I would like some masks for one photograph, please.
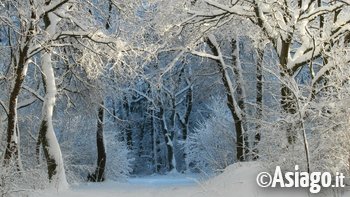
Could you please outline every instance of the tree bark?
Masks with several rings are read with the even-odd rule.
[[[243,73],[240,60],[240,52],[239,39],[237,36],[237,41],[233,39],[231,44],[232,46],[232,57],[233,61],[232,65],[236,80],[237,86],[236,90],[237,100],[238,106],[241,112],[241,118],[240,118],[242,130],[244,149],[244,160],[248,160],[250,156],[250,148],[248,136],[247,122],[246,118],[245,109],[245,102],[244,100],[246,96],[245,90],[244,88]]]
[[[158,165],[159,165],[158,162],[157,145],[158,147],[157,140],[156,124],[155,117],[155,112],[156,111],[152,110],[152,115],[151,119],[152,129],[151,135],[152,141],[152,154],[153,162],[154,172],[157,173],[159,172]]]
[[[167,126],[166,120],[165,113],[162,102],[160,102],[160,107],[159,114],[161,118],[161,129],[162,129],[165,142],[166,146],[167,158],[167,170],[170,171],[174,169],[173,159],[174,155],[173,144],[171,137],[171,134]]]
[[[17,109],[17,105],[18,95],[19,95],[22,84],[25,78],[28,67],[28,63],[24,61],[25,57],[24,53],[25,54],[27,53],[28,47],[25,47],[23,52],[20,53],[19,66],[17,67],[16,78],[14,86],[12,91],[10,95],[9,108],[8,118],[7,125],[7,144],[4,157],[4,164],[5,166],[9,165],[11,158],[15,155],[19,156],[18,155],[19,148],[18,141],[18,137],[16,129],[17,123],[18,125]]]
[[[278,55],[279,55],[280,70],[280,74],[282,78],[286,78],[284,77],[291,78],[293,73],[293,72],[287,69],[288,58],[289,50],[291,42],[291,36],[287,36],[289,37],[285,40],[281,40],[281,49]],[[286,85],[282,84],[281,91],[281,98],[280,103],[283,110],[285,112],[289,114],[294,114],[297,112],[296,105],[297,105],[292,90],[288,87]],[[293,124],[289,124],[288,126],[287,124],[287,139],[289,144],[293,144],[296,142],[297,138],[297,134],[296,129],[298,128],[293,128]]]
[[[288,36],[284,41],[282,38],[278,38],[281,42],[281,48],[279,52],[278,47],[278,41],[269,35],[265,28],[264,23],[261,17],[260,13],[260,9],[256,0],[254,3],[254,11],[257,18],[257,25],[263,30],[266,37],[272,42],[275,49],[278,54],[279,59],[280,75],[282,77],[291,77],[294,71],[292,70],[288,70],[287,67],[288,58],[290,46],[291,45],[292,35],[288,35]],[[293,96],[292,92],[286,85],[282,84],[281,86],[280,95],[281,95],[280,104],[284,112],[291,114],[296,114],[296,102]],[[295,132],[296,128],[292,128],[292,125],[289,125],[287,129],[287,139],[289,144],[294,144],[297,137],[297,133]],[[302,7],[302,0],[298,0],[298,5]]]
[[[132,150],[133,149],[132,132],[130,124],[130,122],[125,123],[127,124],[125,130],[126,139],[127,145],[129,150]],[[126,118],[129,118],[130,114],[130,107],[129,102],[127,98],[128,97],[124,97],[123,107],[126,113]]]
[[[184,142],[188,139],[187,138],[189,127],[189,121],[192,110],[193,102],[193,87],[190,83],[190,81],[191,80],[187,79],[187,84],[190,85],[190,86],[186,94],[186,109],[183,117],[179,116],[181,115],[177,113],[178,117],[179,118],[182,129],[182,139]]]
[[[59,144],[56,137],[53,126],[52,119],[55,104],[56,100],[56,87],[55,82],[54,71],[52,67],[51,58],[51,54],[47,52],[43,53],[42,70],[45,76],[44,78],[46,89],[46,94],[44,100],[42,112],[42,117],[41,124],[39,132],[39,136],[38,143],[41,143],[43,147],[43,151],[47,162],[48,171],[48,175],[50,182],[54,182],[65,187],[67,186],[66,178],[64,168],[63,160]]]
[[[177,166],[175,154],[175,139],[176,141],[175,135],[175,131],[176,113],[176,104],[175,95],[171,95],[171,107],[170,124],[170,129],[168,135],[168,136],[170,139],[170,145],[172,149],[172,155],[171,160],[169,157],[169,161],[171,162],[172,167],[171,171],[173,169],[177,170]]]
[[[192,109],[193,103],[193,89],[192,84],[186,94],[186,108],[185,112],[184,117],[181,117],[179,113],[177,113],[178,118],[181,126],[182,131],[182,135],[181,135],[184,146],[186,144],[189,128],[189,120]],[[186,162],[186,158],[187,156],[186,151],[183,150],[182,157],[183,162],[185,163],[184,168],[182,171],[183,172],[186,170],[187,166]]]
[[[228,76],[226,69],[222,63],[221,61],[217,60],[216,59],[217,65],[222,76],[222,80],[226,91],[227,101],[227,105],[230,110],[231,113],[233,118],[236,132],[236,159],[240,161],[244,161],[245,160],[244,156],[245,152],[244,147],[243,124],[242,121],[239,116],[236,108],[234,102],[234,93],[231,89]],[[209,39],[206,39],[206,42],[214,55],[218,57],[219,57],[219,52],[217,48],[213,42]]]
[[[19,54],[18,62],[16,66],[16,78],[10,96],[8,111],[7,132],[7,143],[4,158],[4,164],[5,166],[9,165],[11,159],[14,155],[18,155],[18,136],[16,133],[16,127],[18,119],[17,116],[17,106],[18,98],[22,85],[27,73],[28,67],[28,61],[27,57],[31,39],[33,37],[30,32],[34,29],[34,25],[31,21],[27,34],[21,39],[24,39],[24,44],[23,49],[20,49]],[[31,19],[35,18],[35,15],[32,13]]]
[[[43,52],[42,58],[41,67],[44,77],[45,95],[42,110],[41,127],[40,125],[38,144],[42,144],[44,154],[46,159],[48,170],[48,176],[51,183],[56,186],[64,188],[68,188],[68,184],[66,178],[63,161],[61,150],[53,127],[53,122],[52,122],[57,90],[56,89],[55,77],[52,62],[51,53],[50,48]],[[59,21],[58,17],[53,13],[49,12],[44,16],[45,20],[45,29],[49,36],[55,35],[57,25]]]
[[[262,112],[263,104],[262,106],[263,98],[263,79],[262,68],[264,57],[264,50],[262,49],[258,49],[257,52],[257,58],[256,77],[256,81],[257,79],[256,86],[256,106],[257,104],[256,112],[256,116],[257,122],[255,127],[256,131],[254,139],[254,148],[252,152],[253,152],[253,160],[257,160],[259,157],[259,152],[257,146],[260,141],[261,137],[261,130],[260,132],[261,126],[259,121],[262,119]]]
[[[90,175],[88,175],[88,180],[94,182],[101,182],[105,180],[105,172],[106,158],[107,160],[106,154],[104,140],[104,128],[103,130],[104,114],[103,103],[102,101],[101,105],[98,110],[98,117],[97,126],[96,139],[97,151],[98,155],[97,160],[97,166],[95,171],[94,174]]]

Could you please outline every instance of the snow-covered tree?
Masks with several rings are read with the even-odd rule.
[[[230,25],[234,19],[238,18],[245,22],[251,22],[252,25],[259,28],[260,34],[256,34],[254,39],[260,42],[271,43],[278,56],[279,62],[280,76],[288,78],[295,77],[303,67],[310,66],[310,75],[314,76],[317,71],[318,67],[308,63],[322,57],[326,61],[327,58],[325,54],[328,48],[342,40],[346,42],[349,31],[349,18],[347,14],[349,7],[349,3],[342,1],[318,1],[314,0],[286,1],[262,1],[258,0],[252,1],[237,1],[229,3],[222,1],[202,0],[204,1],[196,1],[199,6],[190,10],[189,12],[191,16],[186,23],[205,24],[213,29],[219,26]],[[281,91],[281,106],[286,113],[297,114],[296,103],[290,90],[282,84]],[[287,130],[287,135],[289,143],[293,144],[296,139],[292,128]],[[210,10],[210,12],[205,12],[205,10]]]
[[[232,132],[233,126],[232,120],[230,112],[225,105],[222,105],[221,99],[217,97],[214,97],[209,109],[209,118],[203,120],[198,123],[196,128],[193,133],[189,134],[188,141],[186,144],[187,161],[192,171],[193,170],[207,173],[220,171],[224,169],[229,165],[236,161],[235,156],[235,145],[236,137],[234,133]]]
[[[10,33],[14,35],[9,37],[10,48],[12,42],[19,43],[12,48],[17,47],[19,53],[15,54],[14,50],[10,50],[13,60],[10,67],[13,71],[15,78],[10,94],[9,105],[6,109],[8,112],[7,135],[7,146],[5,150],[4,159],[5,164],[9,163],[13,156],[20,157],[18,143],[19,137],[17,111],[18,106],[17,101],[19,96],[29,68],[29,64],[34,65],[40,64],[42,73],[45,92],[43,100],[42,115],[37,146],[43,145],[44,152],[47,162],[48,172],[49,178],[53,184],[59,187],[66,186],[65,174],[61,152],[54,130],[53,119],[53,113],[56,100],[57,87],[54,68],[55,64],[63,62],[61,57],[64,57],[64,53],[61,49],[67,47],[72,47],[78,49],[74,52],[83,52],[83,56],[71,56],[75,62],[74,58],[82,57],[82,61],[77,62],[80,63],[89,62],[86,59],[86,51],[91,50],[100,46],[105,46],[105,49],[100,50],[97,54],[110,57],[105,52],[107,47],[117,53],[113,47],[119,47],[120,51],[124,49],[119,43],[118,39],[111,40],[112,36],[102,32],[100,25],[105,23],[100,23],[98,16],[100,9],[95,12],[93,17],[91,14],[95,8],[93,2],[81,1],[77,1],[71,2],[66,0],[58,1],[35,1],[5,2],[3,7],[4,13],[4,18],[8,19],[8,23],[3,24],[9,25]],[[87,71],[91,63],[98,63],[99,56],[93,55],[94,60],[86,65]],[[88,20],[82,20],[81,16],[88,14],[91,16]],[[92,42],[95,46],[91,47]],[[58,60],[54,63],[53,59]],[[14,17],[8,17],[14,14]]]

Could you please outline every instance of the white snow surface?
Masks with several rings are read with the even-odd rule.
[[[325,196],[339,196],[350,197],[350,192],[341,192],[341,194],[334,195],[334,191],[323,189],[319,194],[315,195],[309,194],[308,188],[303,189],[297,188],[259,188],[256,183],[256,175],[262,170],[258,163],[254,162],[238,163],[227,167],[223,173],[217,176],[201,182],[199,180],[199,176],[172,173],[168,175],[160,175],[134,178],[130,178],[123,182],[107,181],[103,183],[88,183],[75,186],[71,186],[70,190],[57,192],[52,190],[34,194],[30,197],[118,197],[292,197]]]

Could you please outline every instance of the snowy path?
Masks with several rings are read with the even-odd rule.
[[[163,186],[193,186],[197,184],[198,182],[198,177],[191,175],[185,176],[187,175],[170,176],[172,175],[168,176],[164,175],[165,176],[150,176],[144,177],[130,178],[126,181],[131,185],[148,186],[156,187]]]
[[[42,197],[44,196],[63,197],[135,197],[137,196],[148,197],[166,196],[164,197],[181,196],[197,196],[194,194],[198,193],[199,182],[198,180],[199,178],[193,175],[159,175],[155,176],[149,176],[133,178],[129,178],[124,182],[119,182],[109,181],[102,183],[88,183],[77,186],[72,186],[71,190],[59,193],[55,192],[47,192],[38,196]]]
[[[151,176],[136,178],[129,178],[124,183],[109,181],[102,183],[88,183],[77,186],[73,186],[70,190],[62,192],[52,191],[34,195],[36,197],[309,197],[308,193],[308,189],[299,189],[293,188],[289,189],[283,188],[284,189],[259,188],[256,184],[255,179],[257,174],[260,170],[256,163],[247,163],[243,164],[235,164],[228,167],[225,172],[218,176],[205,181],[199,182],[199,178],[192,175],[174,175],[174,174],[163,176]],[[328,192],[316,195],[322,197],[334,196]],[[345,195],[340,195],[338,196],[350,197],[349,192]]]

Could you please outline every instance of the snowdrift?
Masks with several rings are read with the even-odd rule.
[[[229,166],[225,169],[223,173],[209,180],[204,184],[207,191],[204,196],[209,197],[213,197],[217,196],[222,197],[230,197],[234,196],[245,197],[294,197],[323,196],[327,197],[332,196],[344,196],[349,197],[350,193],[348,192],[335,191],[331,189],[322,189],[320,193],[316,194],[309,194],[309,188],[261,188],[257,185],[256,180],[257,175],[261,172],[265,171],[259,164],[258,162],[245,162],[243,163],[237,163]]]
[[[187,175],[177,176],[170,175],[164,176],[153,176],[138,178],[131,178],[126,182],[120,183],[109,181],[102,183],[93,183],[83,184],[77,187],[73,187],[68,191],[58,193],[54,191],[38,195],[41,196],[74,197],[93,197],[97,196],[102,197],[140,197],[138,196],[147,197],[227,197],[297,197],[320,196],[320,197],[339,196],[350,197],[348,192],[344,194],[344,192],[335,194],[335,191],[328,189],[323,189],[319,194],[315,195],[309,194],[308,188],[259,188],[256,182],[256,177],[258,173],[264,171],[257,162],[247,162],[243,163],[238,163],[228,166],[223,173],[207,180],[208,181],[200,182],[190,184],[189,180],[194,178]]]

